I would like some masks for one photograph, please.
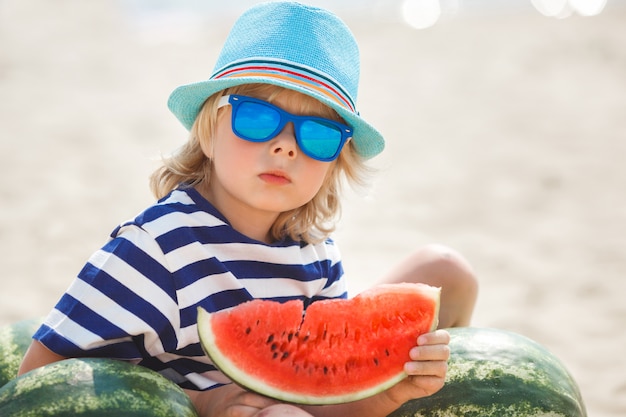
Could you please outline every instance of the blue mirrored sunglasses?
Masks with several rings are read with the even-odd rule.
[[[266,101],[250,97],[238,95],[227,95],[221,97],[218,104],[218,108],[230,104],[232,108],[232,130],[239,137],[250,142],[265,142],[277,136],[288,122],[293,122],[296,142],[299,147],[307,156],[320,161],[328,162],[336,159],[345,143],[352,137],[352,128],[336,121],[319,117],[294,115]]]

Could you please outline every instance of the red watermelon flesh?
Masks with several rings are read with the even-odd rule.
[[[236,383],[258,393],[288,402],[308,404],[329,404],[353,401],[376,394],[394,385],[406,376],[403,370],[404,363],[409,361],[409,350],[416,345],[417,336],[436,329],[440,289],[421,284],[404,284],[379,285],[348,300],[326,300],[313,303],[303,312],[303,302],[296,300],[283,303],[261,300],[250,301],[228,310],[210,314],[199,307],[198,328],[201,343],[205,351],[219,369]]]

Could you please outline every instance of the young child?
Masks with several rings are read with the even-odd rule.
[[[409,377],[387,391],[364,400],[335,406],[301,407],[284,404],[241,389],[219,372],[201,350],[196,325],[196,307],[215,312],[257,298],[280,300],[299,298],[307,304],[326,298],[347,297],[339,251],[329,236],[339,209],[339,188],[342,177],[360,183],[366,170],[365,161],[382,151],[384,142],[380,134],[361,117],[355,107],[359,74],[359,53],[352,35],[344,23],[328,11],[290,2],[258,4],[243,14],[233,27],[209,80],[178,87],[169,98],[169,108],[191,133],[187,142],[152,175],[151,186],[159,201],[113,231],[110,240],[92,256],[34,336],[34,340],[23,361],[20,373],[63,358],[93,356],[127,360],[155,370],[185,388],[201,416],[385,416],[408,400],[432,394],[442,387],[446,372],[449,336],[443,329],[419,337],[404,366]],[[442,287],[440,327],[468,325],[476,296],[476,279],[466,262],[458,254],[437,245],[420,249],[382,280],[388,282],[422,282]]]

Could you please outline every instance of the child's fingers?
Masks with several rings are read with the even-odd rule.
[[[430,376],[440,378],[445,378],[447,370],[447,361],[415,361],[405,363],[404,368],[405,372],[410,376]]]
[[[417,340],[417,344],[421,346],[423,345],[444,344],[448,344],[450,341],[450,334],[445,330],[440,329],[433,332],[427,333],[419,336]]]
[[[444,344],[437,345],[427,345],[417,346],[411,349],[409,353],[410,359],[414,361],[447,361],[450,356],[450,349],[448,345]]]

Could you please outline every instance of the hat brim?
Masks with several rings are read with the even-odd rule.
[[[260,77],[239,77],[235,78],[212,79],[181,86],[173,91],[168,100],[168,107],[187,130],[191,129],[205,101],[214,94],[227,88],[240,85],[258,83],[274,85],[303,93],[321,102],[336,111],[353,130],[353,136],[352,140],[357,153],[364,158],[369,159],[383,151],[385,142],[382,134],[358,115],[343,106],[316,92],[288,82]]]

